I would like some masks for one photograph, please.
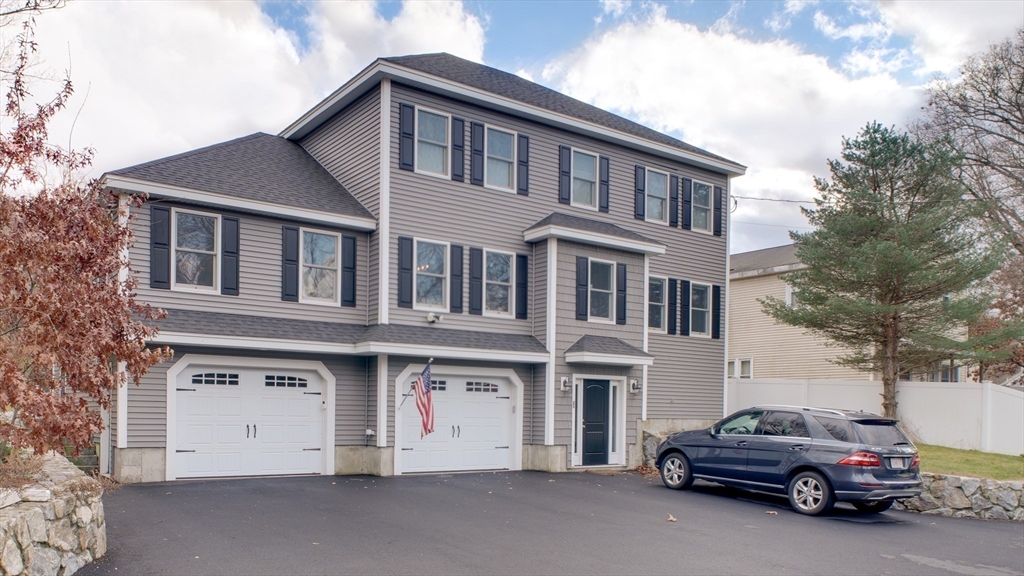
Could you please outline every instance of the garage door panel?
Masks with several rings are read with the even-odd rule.
[[[242,415],[242,398],[235,396],[228,397],[216,398],[217,411],[217,415],[221,417],[238,417]]]
[[[245,436],[242,430],[243,426],[236,423],[230,424],[222,424],[217,426],[216,443],[220,446],[236,446],[242,443]]]
[[[241,452],[228,452],[226,453],[220,453],[216,455],[217,469],[219,473],[227,475],[241,473]]]

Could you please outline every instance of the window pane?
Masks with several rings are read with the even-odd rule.
[[[696,207],[700,207],[711,208],[711,195],[712,187],[706,184],[694,183],[693,186],[693,205]]]
[[[336,293],[337,271],[329,269],[306,267],[304,265],[302,282],[303,286],[303,296],[311,298],[317,298],[334,300]]]
[[[701,334],[707,334],[707,311],[691,310],[691,332]]]
[[[432,306],[444,306],[444,279],[439,277],[435,277],[423,275],[417,275],[417,290],[416,299],[417,303]]]
[[[731,419],[723,421],[718,427],[718,433],[725,434],[752,434],[763,412],[753,412],[741,414]]]
[[[663,312],[664,308],[663,305],[657,304],[649,304],[649,327],[660,329],[663,327]]]
[[[821,416],[814,416],[818,423],[822,425],[831,437],[839,441],[846,442],[855,441],[855,438],[852,427],[849,421],[844,419]]]
[[[902,432],[894,422],[885,420],[873,421],[868,421],[862,420],[853,422],[853,426],[857,431],[863,444],[875,446],[911,445],[910,441]]]
[[[667,175],[655,172],[649,171],[647,173],[647,192],[648,196],[654,196],[659,198],[663,198],[667,197],[668,178]]]
[[[513,158],[512,152],[513,148],[513,136],[511,134],[489,129],[487,141],[487,152],[489,156],[494,156],[511,161]]]
[[[651,196],[647,196],[647,219],[652,220],[665,220],[666,204],[666,200],[663,198],[659,198]]]
[[[710,221],[709,209],[704,208],[693,207],[693,227],[695,228],[707,230],[709,229],[709,219]]]
[[[446,147],[420,141],[419,144],[416,159],[418,169],[441,174],[446,174],[446,161],[447,151]]]
[[[504,188],[512,188],[512,164],[503,160],[492,158],[487,158],[487,164],[486,175],[488,184]]]
[[[659,304],[663,304],[665,300],[664,284],[664,280],[658,279],[658,280],[649,280],[649,302]]]
[[[692,291],[691,306],[695,309],[699,309],[706,310],[708,307],[708,288],[705,286],[693,286]]]
[[[573,203],[594,206],[594,183],[584,180],[573,178]]]
[[[727,376],[730,377],[734,377],[735,375],[735,361],[731,360],[727,362]]]
[[[596,157],[578,152],[573,152],[573,178],[582,178],[592,182],[596,182]]]
[[[511,255],[491,253],[487,252],[487,267],[486,276],[488,281],[494,282],[511,283]]]
[[[609,291],[612,289],[612,265],[603,263],[592,262],[591,267],[591,286],[593,289]]]
[[[441,275],[445,274],[445,254],[446,250],[444,245],[436,244],[425,242],[417,242],[417,253],[416,272],[435,275]]]
[[[419,113],[419,138],[441,144],[447,144],[447,118],[443,116],[420,110]]]
[[[809,437],[808,431],[803,416],[799,414],[787,413],[772,413],[769,417],[765,419],[762,429],[762,435],[766,436]]]
[[[176,251],[176,274],[175,283],[182,284],[213,287],[214,281],[215,255],[180,251]]]
[[[215,238],[217,218],[178,212],[176,216],[176,244],[178,248],[211,252],[215,251]]]
[[[606,292],[600,292],[592,291],[590,294],[590,317],[604,318],[607,319],[611,317],[610,307],[611,298],[611,294]]]
[[[509,312],[509,286],[498,284],[487,284],[486,293],[486,307],[488,311]]]
[[[303,232],[303,263],[309,265],[321,266],[337,268],[337,238],[334,236],[309,232]]]
[[[740,378],[751,378],[751,360],[742,360],[740,363]]]

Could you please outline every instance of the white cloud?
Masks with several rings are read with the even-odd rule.
[[[873,40],[885,40],[891,35],[891,31],[885,22],[877,21],[872,21],[854,24],[844,27],[838,25],[828,16],[819,10],[814,16],[814,26],[828,38],[833,39],[847,38],[856,41],[868,39]]]
[[[899,50],[887,48],[870,48],[868,49],[854,49],[843,56],[841,63],[843,69],[852,75],[875,75],[887,73],[894,73],[910,64],[910,54],[905,50]]]
[[[444,51],[481,62],[485,35],[481,23],[457,2],[407,2],[392,20],[382,19],[371,2],[311,3],[309,49],[301,54],[296,50],[294,36],[275,25],[253,1],[232,2],[72,2],[65,8],[44,14],[37,19],[37,38],[45,65],[59,72],[70,66],[77,91],[68,111],[56,117],[50,133],[55,142],[66,142],[75,113],[82,110],[74,129],[74,145],[97,148],[94,174],[259,131],[277,132],[380,55]],[[41,83],[35,91],[41,95],[52,89]]]
[[[782,10],[774,12],[770,18],[765,21],[765,25],[774,32],[778,33],[791,25],[792,19],[806,8],[817,4],[817,0],[787,0]]]
[[[623,16],[630,7],[632,2],[628,0],[601,0],[602,10],[603,14],[610,15],[616,18]]]
[[[727,13],[714,22],[710,27],[710,31],[720,34],[740,33],[744,31],[740,28],[737,28],[738,24],[738,20],[740,12],[743,7],[743,2],[731,2]]]

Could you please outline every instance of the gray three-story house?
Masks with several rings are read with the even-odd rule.
[[[560,470],[640,464],[642,431],[720,417],[723,409],[729,184],[745,167],[513,75],[443,53],[379,59],[276,136],[261,133],[108,173],[104,185],[115,192],[149,194],[144,206],[130,210],[137,241],[129,253],[141,300],[168,311],[154,344],[170,344],[176,354],[137,383],[118,390],[101,447],[101,466],[122,481],[290,474],[403,474],[423,472],[508,469]],[[426,436],[411,388],[430,358],[434,431]]]

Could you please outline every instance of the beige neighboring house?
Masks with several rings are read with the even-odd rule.
[[[805,267],[796,257],[794,244],[731,255],[730,263],[730,295],[728,301],[728,376],[739,378],[778,378],[872,380],[871,374],[836,365],[829,361],[842,354],[842,349],[825,346],[825,339],[808,334],[801,328],[777,323],[773,318],[763,313],[758,299],[773,296],[787,301],[792,305],[794,298],[793,290],[779,276]],[[948,363],[934,365],[932,369],[914,373],[912,379],[916,381],[950,381],[950,367]],[[963,381],[967,371],[954,365],[952,381]],[[910,380],[911,376],[903,376],[903,380]]]

